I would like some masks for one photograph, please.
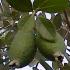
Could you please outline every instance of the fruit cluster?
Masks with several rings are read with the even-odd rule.
[[[24,17],[24,18],[22,17],[19,21],[17,25],[18,25],[18,30],[15,35],[14,37],[10,37],[12,38],[12,42],[10,43],[8,43],[9,41],[9,40],[8,38],[8,42],[4,41],[8,44],[10,44],[9,45],[9,49],[8,52],[10,60],[10,61],[9,65],[11,66],[15,65],[18,69],[18,67],[23,67],[29,64],[33,59],[36,53],[37,49],[38,49],[43,56],[48,59],[54,61],[58,61],[62,62],[62,60],[64,56],[63,54],[64,54],[66,47],[64,43],[64,41],[60,34],[56,31],[54,24],[49,20],[47,19],[42,15],[41,14],[38,18],[38,15],[36,21],[35,18],[34,19],[36,12],[37,11],[33,11],[32,15],[29,15],[29,14]],[[11,6],[18,10],[22,12],[27,12],[32,11],[32,5],[30,1],[30,0],[7,0]],[[24,4],[26,5],[23,5]],[[6,39],[7,41],[7,38]]]

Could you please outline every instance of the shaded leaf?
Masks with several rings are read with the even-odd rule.
[[[58,14],[54,17],[53,22],[55,26],[57,30],[58,29],[61,27],[62,23],[62,19],[60,14]]]
[[[68,0],[43,0],[45,1],[41,0],[34,0],[34,4],[33,7],[34,9],[38,9],[43,11],[52,12],[58,12],[62,11],[66,8],[68,7]]]
[[[30,0],[7,0],[10,5],[14,8],[19,11],[25,12],[29,12],[32,11],[32,5]]]
[[[43,16],[39,16],[36,21],[36,28],[42,38],[46,40],[53,41],[55,40],[56,35],[56,31],[54,26],[51,22],[51,21],[47,19]]]

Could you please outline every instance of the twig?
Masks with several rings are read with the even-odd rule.
[[[64,11],[64,15],[66,19],[67,24],[69,28],[70,31],[70,23],[68,19],[68,17],[66,11]]]
[[[65,56],[68,61],[70,62],[70,59],[67,53],[65,52],[64,56]]]

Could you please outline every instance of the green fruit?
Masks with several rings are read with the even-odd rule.
[[[42,38],[46,40],[54,42],[56,38],[55,39],[56,35],[56,31],[54,26],[52,22],[44,17],[43,15],[39,15],[41,16],[37,17],[36,24],[36,29],[40,36]]]
[[[30,0],[7,0],[8,3],[14,8],[19,11],[23,12],[27,12],[32,11],[32,5]]]
[[[23,67],[29,64],[32,60],[35,54],[36,48],[34,45],[34,37],[33,33],[34,21],[33,17],[31,16],[28,20],[24,25],[23,28],[18,31],[13,40],[10,46],[10,48],[8,52],[11,60],[12,61],[8,64],[11,65],[16,64],[17,67]],[[29,21],[30,21],[30,22],[29,23]]]
[[[64,53],[65,47],[64,41],[62,37],[57,33],[56,34],[56,41],[54,43],[52,42],[47,41],[42,39],[39,37],[38,37],[36,42],[39,50],[45,57],[51,60],[56,60],[54,59],[60,56],[64,56],[61,54]]]

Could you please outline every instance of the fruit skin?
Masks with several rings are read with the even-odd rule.
[[[12,65],[12,63],[14,60],[16,65],[18,65],[16,66],[20,68],[25,66],[29,64],[32,60],[35,54],[36,50],[36,48],[34,44],[34,36],[33,31],[34,23],[32,22],[29,22],[25,23],[25,24],[22,29],[19,30],[15,36],[10,46],[10,49],[8,51],[9,56],[11,60],[10,64],[8,65]],[[32,17],[30,18],[28,19],[31,20],[34,18]],[[32,25],[31,26],[31,24],[32,24]]]
[[[46,40],[53,42],[55,41],[56,34],[56,30],[54,25],[50,20],[46,19],[46,18],[43,14],[39,14],[39,15],[36,20],[36,30],[39,34],[40,37]]]
[[[37,46],[39,50],[46,58],[51,60],[54,61],[56,57],[62,56],[61,55],[61,53],[64,53],[65,49],[65,45],[62,37],[57,33],[56,34],[56,42],[52,43],[54,42],[51,42],[44,40],[39,37],[37,37],[36,44],[37,42]]]
[[[28,12],[32,11],[32,5],[30,0],[7,0],[8,3],[14,8],[19,11],[24,12]]]

